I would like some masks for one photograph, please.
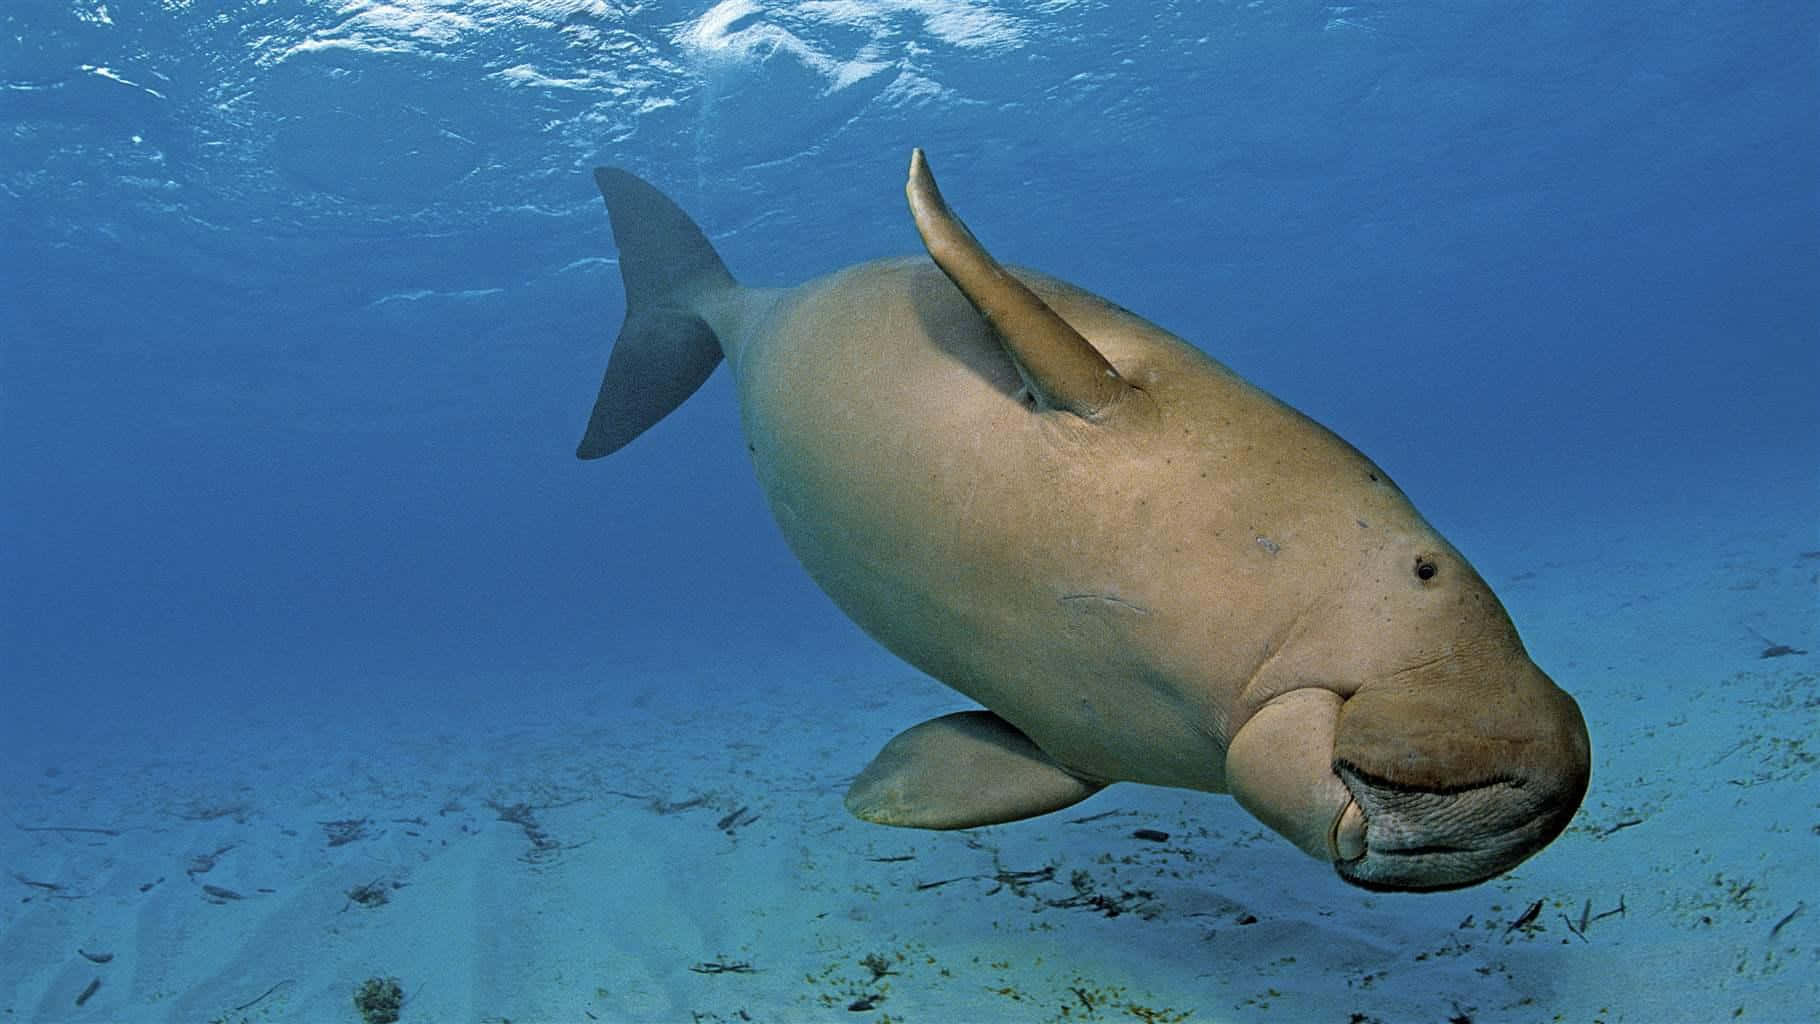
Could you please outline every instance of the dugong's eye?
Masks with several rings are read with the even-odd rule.
[[[1417,556],[1414,567],[1414,574],[1419,580],[1428,581],[1434,578],[1438,572],[1438,567],[1434,561],[1426,556]]]

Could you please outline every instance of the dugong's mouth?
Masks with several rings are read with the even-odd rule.
[[[1551,812],[1522,779],[1494,777],[1442,789],[1412,787],[1369,772],[1343,759],[1332,766],[1351,794],[1352,801],[1335,820],[1331,839],[1335,868],[1344,880],[1364,888],[1383,891],[1436,891],[1466,887],[1503,874],[1553,839],[1566,821]]]

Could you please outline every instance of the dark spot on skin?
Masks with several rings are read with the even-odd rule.
[[[1417,578],[1425,582],[1433,579],[1438,573],[1438,567],[1434,561],[1426,556],[1416,556],[1414,571]]]

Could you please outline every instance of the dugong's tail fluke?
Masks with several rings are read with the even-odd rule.
[[[694,310],[703,297],[735,285],[716,251],[691,218],[654,187],[622,169],[596,168],[595,178],[608,208],[626,292],[626,318],[612,352],[588,426],[576,454],[581,459],[599,458],[620,449],[677,407],[701,386],[724,355],[713,330]]]

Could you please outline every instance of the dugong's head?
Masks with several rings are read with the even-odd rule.
[[[1576,703],[1531,661],[1502,605],[1467,561],[1418,520],[1399,539],[1375,546],[1300,615],[1290,636],[1254,676],[1248,689],[1249,717],[1235,732],[1226,755],[1226,783],[1241,804],[1308,853],[1331,861],[1344,880],[1374,890],[1428,891],[1465,887],[1503,874],[1555,839],[1572,819],[1588,787],[1590,752],[1585,722]]]
[[[1531,661],[1508,617],[1488,586],[1456,552],[1442,550],[1417,555],[1407,567],[1413,590],[1403,616],[1388,614],[1386,625],[1414,632],[1384,648],[1393,653],[1341,703],[1334,726],[1331,768],[1351,798],[1333,822],[1329,846],[1338,873],[1349,882],[1372,889],[1437,890],[1467,886],[1502,874],[1556,838],[1574,815],[1588,787],[1590,752],[1587,730],[1577,703]]]

